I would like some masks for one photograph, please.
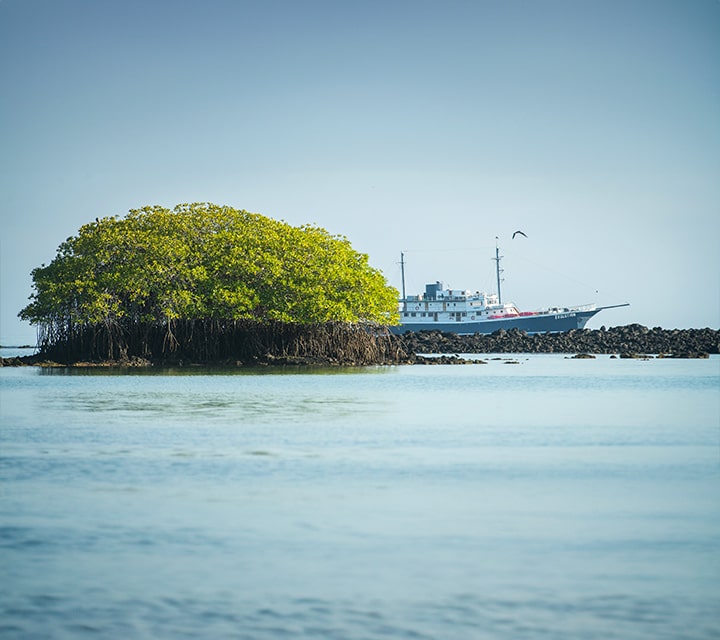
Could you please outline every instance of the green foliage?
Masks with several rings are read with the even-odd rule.
[[[77,235],[62,242],[53,261],[32,271],[34,290],[29,303],[19,314],[22,319],[44,327],[62,325],[64,334],[74,325],[128,326],[133,323],[167,323],[179,319],[263,320],[296,323],[339,322],[397,324],[397,291],[388,285],[382,273],[368,265],[368,257],[353,250],[348,240],[311,225],[296,227],[254,213],[204,203],[178,205],[173,211],[156,206],[133,210],[124,218],[106,217],[82,226]]]

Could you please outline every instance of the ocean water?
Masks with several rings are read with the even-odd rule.
[[[414,366],[355,369],[139,370],[0,368],[0,637],[7,638],[439,639],[720,639],[720,360],[571,360],[559,355],[518,355],[469,366]]]

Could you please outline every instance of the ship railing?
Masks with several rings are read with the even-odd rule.
[[[540,310],[535,313],[542,315],[551,315],[561,313],[574,312],[593,311],[597,308],[595,304],[589,304],[585,305],[576,306],[568,307],[552,307]]]

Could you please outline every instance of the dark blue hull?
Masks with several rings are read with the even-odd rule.
[[[389,328],[393,333],[400,334],[408,332],[429,331],[453,332],[459,335],[490,334],[501,329],[507,330],[516,329],[532,334],[537,333],[555,333],[584,328],[589,319],[605,307],[595,309],[578,311],[566,311],[554,313],[499,319],[493,319],[471,322],[437,322],[407,323]]]

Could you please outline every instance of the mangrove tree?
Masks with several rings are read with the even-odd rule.
[[[336,324],[365,341],[379,334],[367,328],[397,323],[397,291],[388,285],[382,273],[369,265],[368,256],[354,250],[347,238],[331,234],[316,225],[295,226],[259,214],[206,203],[177,205],[172,211],[155,205],[131,211],[124,217],[96,218],[60,245],[53,261],[32,270],[33,293],[19,317],[38,327],[38,346],[44,351],[63,355],[65,359],[84,357],[122,359],[130,356],[157,357],[161,353],[187,353],[189,358],[206,360],[251,353],[247,345],[259,336],[276,336],[255,350],[267,349],[269,355],[283,357],[304,351],[297,344],[287,345],[287,335],[298,335],[298,325],[311,328],[303,335],[325,335],[339,341]]]

